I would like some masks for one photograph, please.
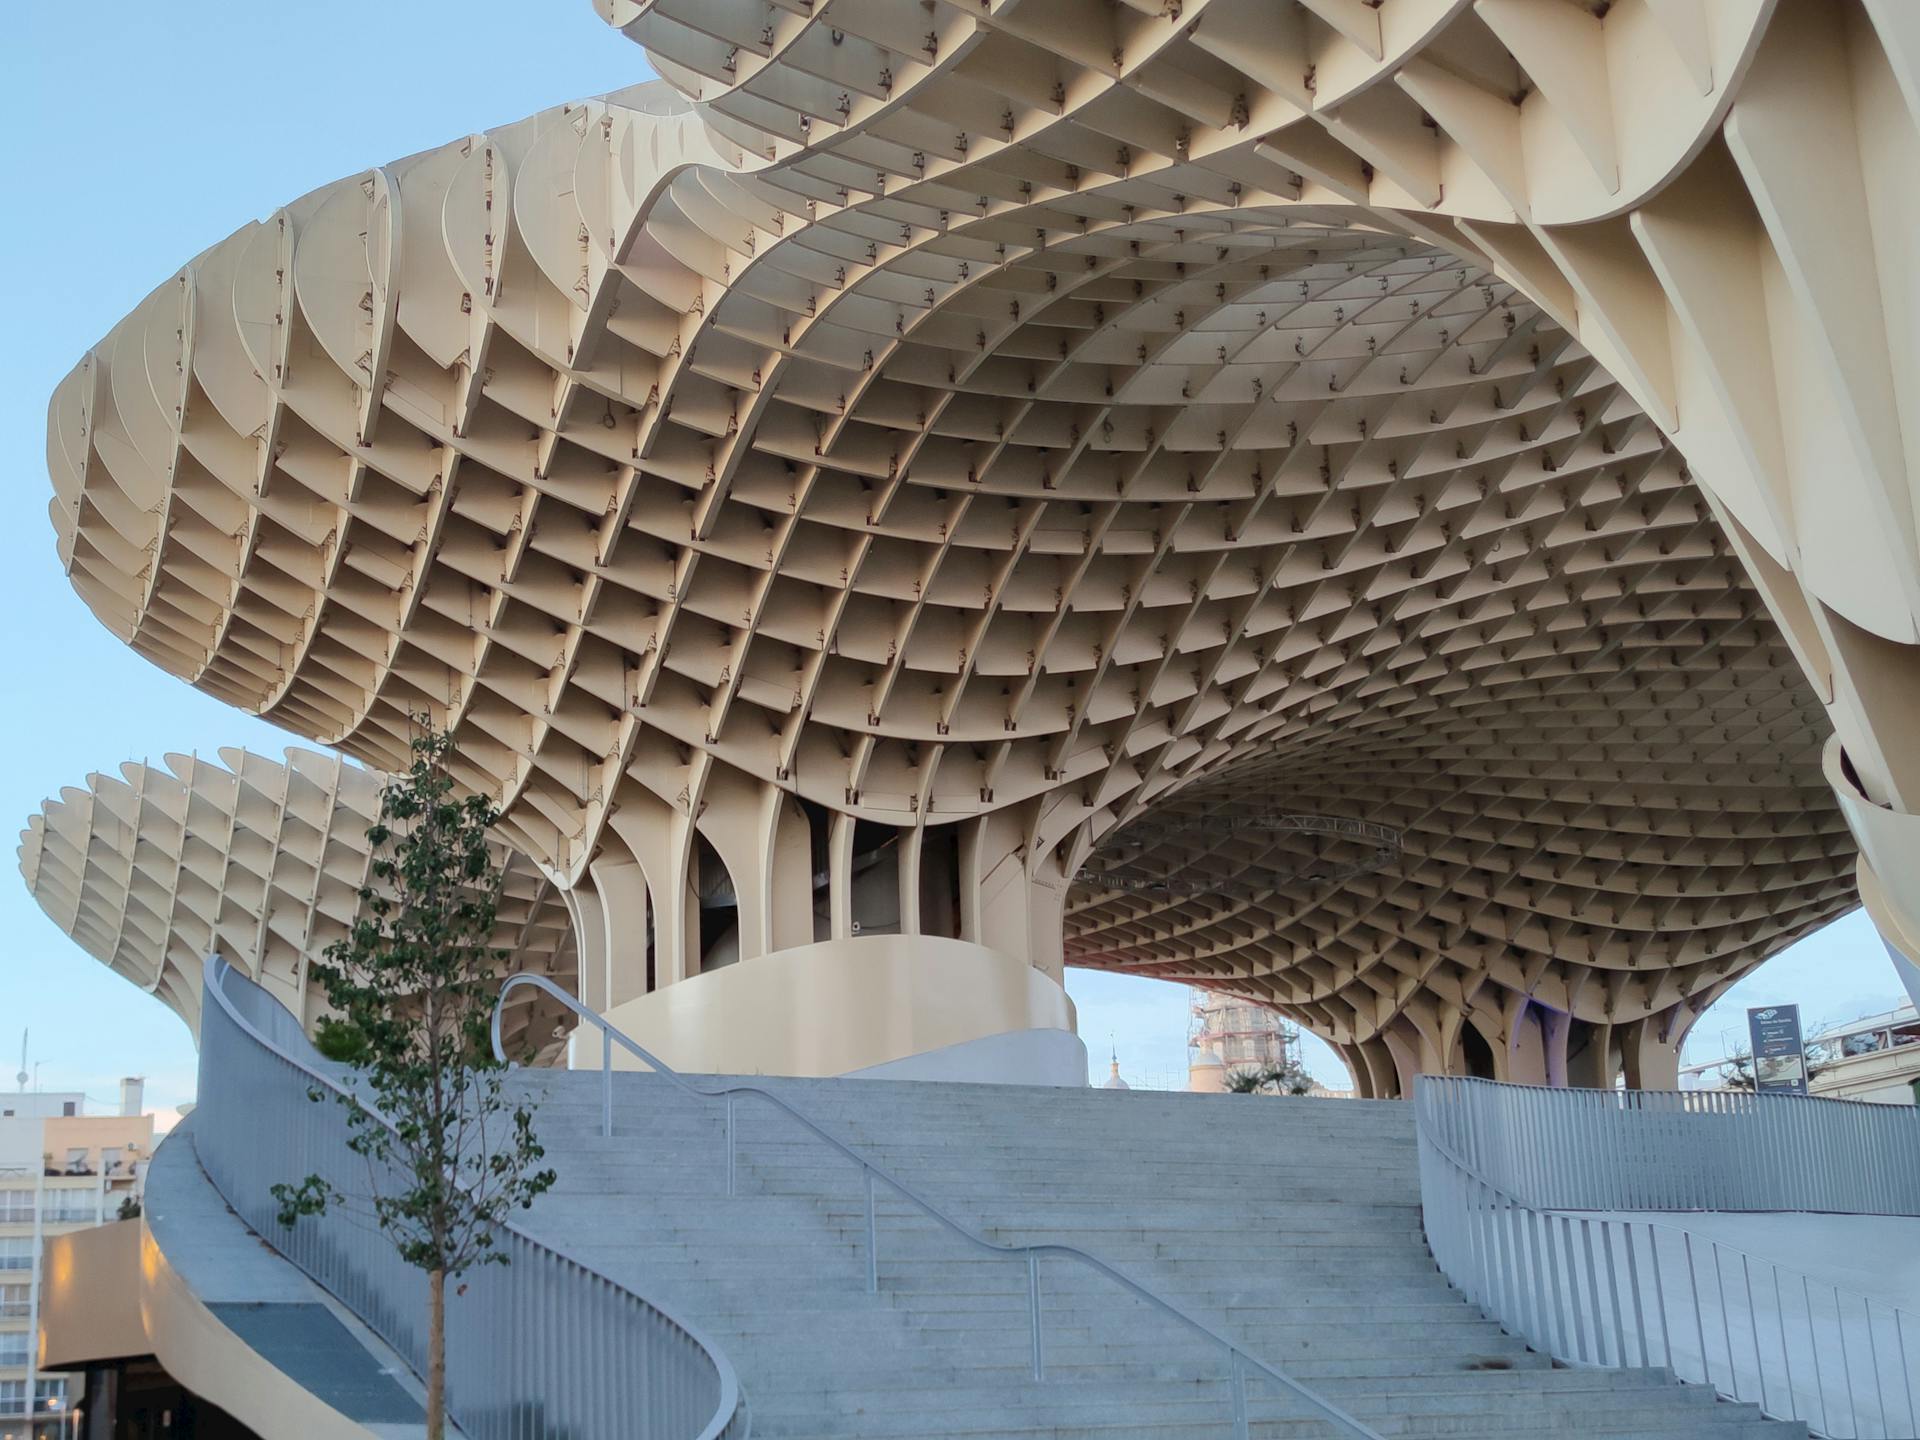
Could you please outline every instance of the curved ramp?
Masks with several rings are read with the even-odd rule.
[[[392,1352],[238,1218],[200,1167],[191,1116],[159,1145],[148,1168],[142,1218],[107,1232],[82,1232],[53,1241],[47,1268],[45,1364],[72,1365],[128,1360],[151,1354],[175,1382],[270,1440],[415,1440],[425,1432],[418,1385]]]

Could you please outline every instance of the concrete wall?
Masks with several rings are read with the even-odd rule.
[[[40,1363],[43,1368],[79,1368],[93,1362],[143,1355],[154,1351],[142,1318],[140,1250],[142,1227],[138,1221],[125,1221],[52,1237],[46,1243],[41,1311]]]
[[[841,1075],[1021,1031],[1063,1032],[1076,1045],[1074,1008],[1062,985],[1023,961],[969,942],[923,936],[860,936],[794,947],[684,979],[608,1010],[607,1020],[677,1069],[697,1073]],[[984,1071],[1004,1063],[1008,1071],[990,1078],[1058,1085],[1065,1063],[1059,1042],[1008,1040],[950,1061],[971,1073],[944,1078],[988,1078]],[[577,1068],[600,1064],[599,1034],[585,1025],[574,1034],[569,1062]],[[621,1068],[644,1068],[621,1051],[614,1061]],[[1085,1060],[1081,1049],[1078,1072],[1084,1084]]]

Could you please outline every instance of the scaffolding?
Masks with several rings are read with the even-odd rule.
[[[1190,1014],[1188,1038],[1190,1061],[1209,1053],[1228,1071],[1300,1062],[1298,1030],[1276,1012],[1253,1002],[1199,987],[1190,987]]]

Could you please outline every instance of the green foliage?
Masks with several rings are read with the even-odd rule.
[[[124,1221],[141,1217],[143,1207],[140,1199],[131,1195],[122,1198],[117,1208],[116,1219]]]
[[[361,1064],[370,1052],[365,1036],[355,1024],[332,1017],[322,1017],[318,1022],[314,1039],[314,1045],[327,1060],[350,1065]]]
[[[1223,1084],[1227,1092],[1247,1094],[1276,1094],[1297,1096],[1309,1094],[1314,1084],[1312,1077],[1295,1061],[1289,1059],[1272,1065],[1236,1068],[1226,1074]]]
[[[458,798],[449,768],[452,738],[429,732],[414,741],[412,764],[382,790],[379,818],[367,833],[375,852],[353,930],[312,967],[334,1014],[317,1026],[316,1045],[326,1057],[349,1065],[354,1082],[345,1094],[316,1089],[311,1095],[347,1107],[350,1150],[367,1161],[368,1194],[349,1195],[317,1176],[272,1187],[283,1226],[337,1207],[370,1216],[408,1264],[453,1278],[477,1263],[507,1263],[495,1240],[499,1222],[553,1186],[528,1110],[510,1103],[488,1041],[501,952],[488,947],[496,922],[500,875],[486,836],[497,815],[483,797]]]

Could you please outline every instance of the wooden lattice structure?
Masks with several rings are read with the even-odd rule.
[[[600,0],[666,82],[560,108],[327,186],[200,255],[90,352],[53,398],[49,452],[60,554],[94,613],[141,654],[226,700],[385,768],[423,712],[458,734],[467,783],[500,799],[510,840],[570,897],[595,1000],[683,981],[702,967],[697,875],[708,847],[732,876],[742,958],[854,932],[854,873],[881,831],[897,849],[899,928],[947,932],[1030,960],[1142,970],[1268,1000],[1343,1047],[1366,1091],[1393,1094],[1419,1069],[1657,1082],[1697,1010],[1766,955],[1856,903],[1854,834],[1869,843],[1864,884],[1890,937],[1915,907],[1892,863],[1920,803],[1920,588],[1907,284],[1920,29],[1895,0],[932,0]],[[1331,866],[1327,836],[1167,821],[1273,810],[1392,829],[1391,862]],[[1167,889],[1075,880],[1146,832]],[[613,952],[649,933],[645,974]]]

